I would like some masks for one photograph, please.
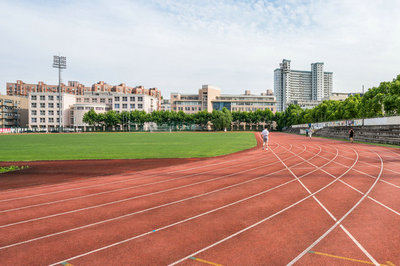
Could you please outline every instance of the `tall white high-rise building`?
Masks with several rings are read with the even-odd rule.
[[[314,63],[311,64],[311,71],[291,70],[290,65],[291,60],[283,59],[282,63],[280,63],[280,68],[274,70],[274,93],[276,97],[277,105],[277,111],[284,111],[290,103],[296,103],[304,107],[311,107],[319,104],[324,97],[329,97],[332,91],[332,72],[324,72],[323,67],[324,63],[320,62]]]

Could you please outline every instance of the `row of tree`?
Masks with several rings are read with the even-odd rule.
[[[364,95],[358,95],[351,96],[343,101],[328,100],[311,109],[302,110],[298,105],[291,105],[283,112],[276,112],[274,119],[277,123],[279,128],[287,127],[294,124],[301,124],[330,121],[377,117],[383,116],[400,115],[400,74],[397,78],[390,82],[383,82],[377,87],[370,88]]]
[[[222,111],[216,110],[210,113],[206,111],[202,111],[192,114],[187,114],[182,111],[177,112],[171,111],[154,111],[151,113],[135,110],[136,111],[118,113],[112,110],[102,113],[96,113],[93,109],[86,113],[83,118],[83,122],[97,129],[112,129],[118,127],[125,129],[134,125],[140,128],[147,122],[152,122],[160,126],[162,125],[175,126],[179,128],[185,125],[197,125],[205,129],[210,125],[215,130],[239,130],[241,125],[251,129],[260,127],[260,125],[270,124],[274,120],[274,115],[270,109],[258,110],[254,112],[231,112],[224,107]]]
[[[226,129],[239,130],[241,126],[248,129],[258,129],[261,125],[270,124],[275,120],[279,129],[296,124],[302,124],[327,121],[342,120],[361,118],[377,117],[385,115],[400,115],[400,74],[391,82],[382,82],[378,87],[374,87],[368,90],[363,96],[357,95],[351,96],[343,101],[330,100],[324,101],[314,108],[303,110],[297,105],[291,105],[283,112],[277,112],[274,114],[268,109],[251,112],[231,112],[225,108],[221,111],[214,110],[213,112],[201,111],[194,114],[187,114],[182,111],[177,112],[171,111],[155,111],[151,113],[136,110],[131,112],[124,112],[118,113],[114,111],[109,111],[105,113],[96,113],[93,109],[84,115],[83,122],[97,128],[106,128],[111,129],[119,126],[123,128],[134,125],[142,126],[147,122],[153,122],[159,125],[173,125],[179,127],[186,125],[198,125],[206,129],[211,124],[214,130],[221,130]]]

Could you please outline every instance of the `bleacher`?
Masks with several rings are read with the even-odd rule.
[[[352,127],[354,132],[354,140],[357,141],[380,143],[387,144],[400,145],[400,125],[382,125],[378,126],[374,125],[375,126],[356,126]],[[329,137],[340,139],[348,139],[349,135],[349,131],[351,127],[347,126],[339,126],[335,127],[325,127],[314,132],[314,135],[318,136]]]

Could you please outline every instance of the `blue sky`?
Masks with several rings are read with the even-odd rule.
[[[0,0],[0,92],[4,94],[6,82],[15,82],[18,78],[28,83],[36,83],[40,80],[50,84],[57,84],[57,71],[51,68],[52,56],[59,53],[67,57],[68,68],[63,74],[64,81],[77,80],[88,86],[100,80],[113,84],[125,83],[132,86],[158,87],[167,99],[171,92],[193,93],[205,83],[220,87],[223,93],[242,93],[248,89],[257,94],[273,87],[273,70],[278,67],[283,58],[292,59],[292,69],[309,70],[312,62],[325,62],[325,71],[332,71],[334,91],[360,91],[363,84],[367,87],[376,86],[382,81],[390,80],[400,73],[400,18],[397,13],[400,8],[400,1],[388,0],[296,1],[227,0],[175,1],[170,0],[62,1],[20,1]]]

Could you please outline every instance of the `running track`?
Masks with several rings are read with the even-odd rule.
[[[17,189],[0,192],[0,265],[7,265],[242,265],[356,265],[369,264],[400,265],[400,150],[322,139],[307,139],[302,136],[272,133],[270,137],[270,150],[264,151],[259,147],[231,155],[178,165],[120,175],[93,178],[59,184],[37,186],[27,189]]]

